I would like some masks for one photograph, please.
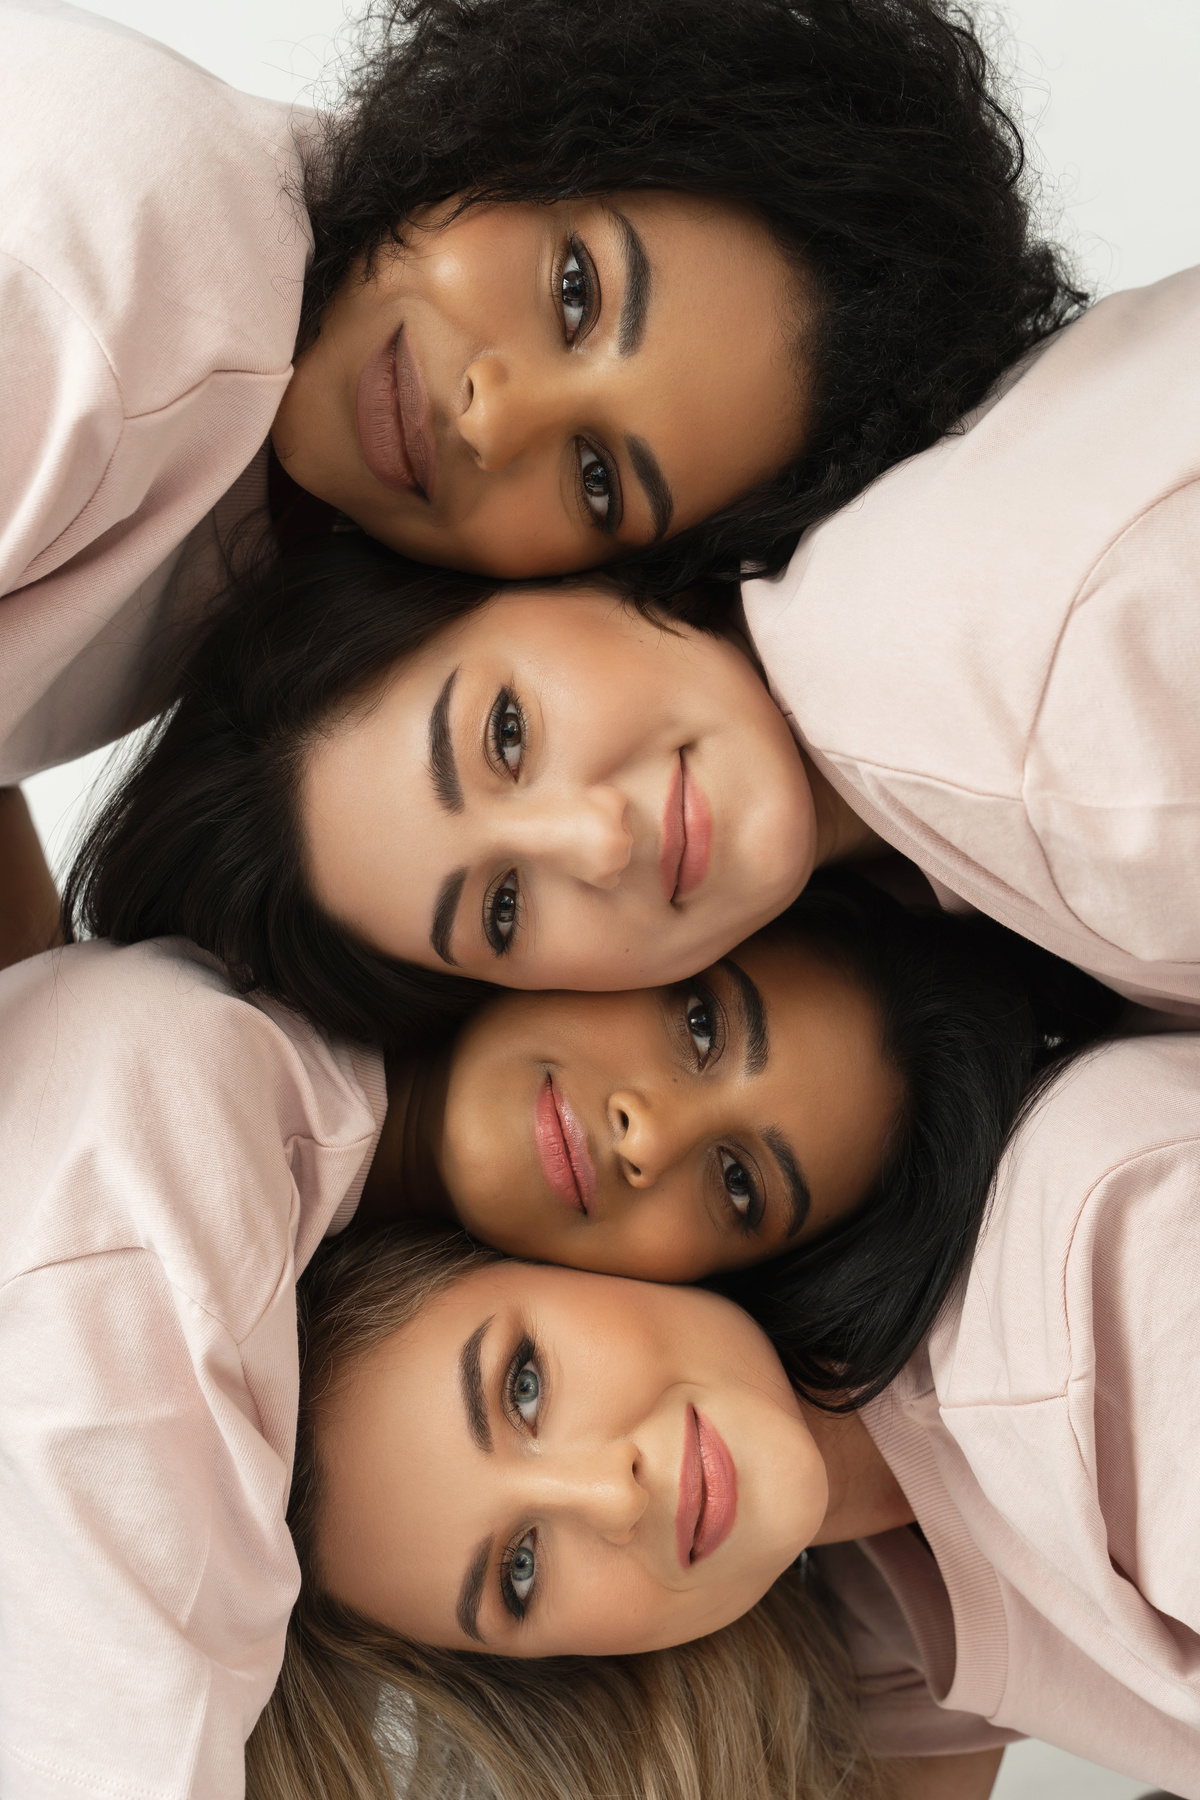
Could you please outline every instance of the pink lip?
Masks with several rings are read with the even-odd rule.
[[[667,796],[663,819],[662,848],[660,855],[660,881],[666,898],[670,902],[684,898],[699,887],[707,874],[711,852],[712,820],[706,799],[695,780],[688,772],[684,754],[681,750]]]
[[[548,1075],[539,1090],[534,1113],[534,1137],[540,1163],[548,1185],[564,1205],[587,1216],[596,1197],[596,1174],[583,1127],[552,1077]]]
[[[716,1429],[693,1407],[688,1407],[680,1482],[680,1497],[676,1520],[677,1555],[684,1569],[714,1552],[730,1533],[737,1515],[737,1474],[731,1455]]]
[[[435,466],[430,409],[424,386],[403,328],[368,359],[362,371],[357,388],[355,412],[356,430],[361,453],[372,474],[393,491],[431,497]]]

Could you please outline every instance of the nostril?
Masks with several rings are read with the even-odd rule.
[[[620,1128],[623,1134],[627,1133],[629,1128],[629,1117],[627,1113],[623,1111],[619,1111],[618,1116]]]

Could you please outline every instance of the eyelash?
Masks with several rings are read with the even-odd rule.
[[[515,719],[519,732],[518,751],[523,753],[526,734],[526,722],[524,713],[517,696],[510,689],[502,688],[497,696],[489,719],[487,736],[490,756],[498,771],[508,775],[515,781],[519,775],[523,761],[523,754],[519,755],[516,767],[507,761],[504,750],[514,748],[504,744],[501,733],[511,716]]]
[[[574,345],[591,330],[600,311],[600,287],[593,259],[581,240],[573,236],[566,240],[562,261],[555,270],[554,283],[557,303],[565,315],[567,305],[564,290],[567,279],[578,275],[584,292],[574,310],[579,310],[582,316],[577,324],[568,332],[564,316],[564,334],[568,345]],[[569,271],[569,264],[573,261],[577,265],[575,271]]]
[[[693,980],[683,988],[683,1031],[697,1057],[697,1069],[702,1071],[718,1060],[724,1049],[726,1033],[724,1010],[714,993],[703,983]],[[722,1188],[739,1230],[751,1236],[761,1224],[764,1208],[761,1194],[747,1163],[733,1151],[721,1146],[715,1151]],[[693,1009],[692,1001],[698,1001],[707,1014],[712,1031],[712,1040],[706,1053],[700,1055],[689,1020]],[[729,1158],[729,1164],[741,1169],[748,1187],[747,1203],[744,1209],[737,1206],[728,1188],[726,1178],[729,1172],[722,1158]]]
[[[533,1583],[524,1598],[518,1595],[513,1584],[512,1569],[517,1556],[531,1538],[536,1548],[536,1531],[526,1530],[506,1547],[500,1559],[501,1598],[506,1609],[518,1622],[525,1618],[537,1587],[536,1550]],[[516,1397],[516,1381],[527,1366],[533,1364],[540,1385],[542,1378],[539,1353],[535,1340],[527,1335],[522,1338],[510,1360],[503,1385],[503,1405],[506,1413],[518,1429],[530,1430],[529,1422],[522,1419]]]
[[[519,883],[515,869],[509,869],[489,890],[484,899],[483,916],[483,930],[490,947],[497,957],[507,955],[519,929],[521,912]],[[512,898],[503,902],[505,909],[511,907],[511,918],[502,921],[498,915],[505,894]]]
[[[683,1033],[685,1040],[697,1058],[697,1067],[701,1072],[719,1059],[724,1049],[726,1033],[724,1010],[716,996],[706,984],[694,979],[682,987],[683,1017]],[[712,1037],[708,1051],[701,1055],[688,1022],[692,1009],[689,1003],[693,998],[697,999],[706,1011],[712,1028]]]

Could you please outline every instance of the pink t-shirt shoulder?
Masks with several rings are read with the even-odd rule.
[[[310,237],[299,193],[301,142],[311,114],[244,95],[137,33],[56,0],[0,0],[5,53],[0,68],[0,417],[0,781],[10,781],[107,741],[153,711],[175,639],[206,595],[193,580],[184,602],[170,592],[189,538],[262,447],[288,379]]]
[[[1200,1524],[1193,1458],[1200,1431],[1200,1304],[1194,1274],[1200,1219],[1200,1038],[1189,1034],[1131,1040],[1094,1053],[1063,1076],[1020,1131],[1001,1168],[989,1217],[964,1290],[899,1380],[863,1416],[904,1488],[934,1556],[906,1531],[840,1549],[828,1565],[876,1687],[867,1699],[880,1749],[911,1754],[957,1748],[961,1725],[940,1726],[936,1707],[964,1712],[993,1727],[1035,1735],[1182,1796],[1200,1796],[1200,1590],[1195,1549]],[[898,1703],[916,1668],[927,1691],[909,1706]],[[946,1603],[954,1624],[946,1650]],[[877,1673],[886,1650],[889,1680]]]
[[[357,1202],[387,1105],[380,1057],[331,1043],[287,1012],[237,997],[212,961],[179,941],[117,949],[100,942],[46,954],[0,976],[0,1415],[0,1791],[23,1800],[63,1800],[84,1793],[168,1800],[236,1800],[243,1787],[243,1746],[277,1674],[299,1575],[285,1521],[298,1398],[294,1281],[324,1234],[346,1223]]]
[[[1200,270],[1190,270],[1151,287],[1109,297],[1043,347],[965,427],[883,477],[863,497],[804,538],[779,579],[745,584],[745,615],[775,692],[816,764],[867,822],[920,866],[939,891],[981,909],[1137,999],[1189,1009],[1200,1003],[1200,706],[1200,426]]]

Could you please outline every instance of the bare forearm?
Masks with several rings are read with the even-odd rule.
[[[0,788],[0,969],[59,942],[59,898],[22,791],[16,787]]]
[[[889,1759],[884,1765],[890,1783],[888,1790],[889,1800],[989,1800],[999,1769],[1003,1751],[996,1749],[945,1756]]]

